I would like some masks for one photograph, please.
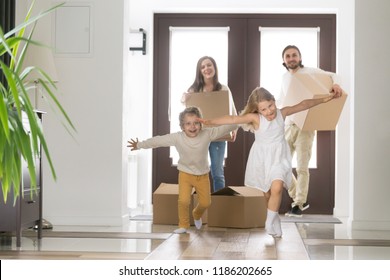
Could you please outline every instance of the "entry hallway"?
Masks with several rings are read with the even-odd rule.
[[[110,260],[247,260],[390,260],[390,231],[349,231],[345,221],[338,223],[318,223],[282,222],[283,237],[279,239],[274,239],[266,234],[263,228],[239,229],[209,227],[205,224],[201,230],[191,227],[188,234],[173,234],[172,231],[177,227],[172,225],[153,225],[151,220],[136,219],[129,222],[128,226],[122,228],[118,227],[60,226],[54,226],[52,230],[43,230],[43,240],[37,240],[35,231],[31,229],[23,232],[21,249],[16,247],[16,238],[8,233],[0,233],[0,259],[79,260],[85,259]]]

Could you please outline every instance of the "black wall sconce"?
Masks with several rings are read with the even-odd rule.
[[[146,55],[146,33],[141,27],[137,32],[142,32],[142,47],[130,47],[130,51],[142,51],[142,54],[145,55]]]

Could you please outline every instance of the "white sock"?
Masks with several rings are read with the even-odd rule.
[[[277,234],[275,230],[273,225],[275,217],[277,213],[269,209],[267,209],[267,216],[265,224],[265,227],[266,231],[268,234],[273,236]]]
[[[175,232],[173,233],[178,234],[183,234],[187,232],[188,231],[184,228],[179,228],[173,231]]]
[[[202,225],[202,219],[200,218],[199,220],[195,220],[194,218],[194,222],[195,226],[198,230],[201,229]]]
[[[281,223],[280,218],[278,213],[276,213],[276,215],[274,219],[273,226],[274,229],[276,234],[275,237],[281,237],[282,235]]]

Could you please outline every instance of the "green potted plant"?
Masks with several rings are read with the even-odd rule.
[[[31,45],[46,47],[32,39],[36,24],[39,19],[47,15],[63,4],[59,4],[35,16],[31,16],[34,0],[23,22],[5,34],[0,26],[0,57],[7,55],[10,57],[10,63],[6,63],[0,59],[0,70],[5,78],[0,84],[0,90],[1,94],[0,103],[0,183],[2,188],[3,198],[6,203],[8,193],[13,192],[15,200],[20,195],[19,191],[19,187],[22,182],[22,160],[27,163],[32,189],[36,191],[37,184],[35,159],[39,154],[41,146],[51,169],[52,176],[56,179],[56,175],[54,167],[42,129],[40,120],[27,92],[34,86],[29,80],[29,76],[34,74],[38,76],[37,80],[43,88],[43,93],[50,101],[64,118],[66,126],[75,131],[74,127],[66,112],[56,97],[55,93],[57,89],[55,84],[50,76],[41,69],[33,65],[24,67],[23,64],[27,51]],[[22,120],[24,114],[28,121],[30,129],[28,134]],[[27,37],[24,35],[29,28]]]

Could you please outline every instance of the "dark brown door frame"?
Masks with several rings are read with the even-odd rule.
[[[228,85],[232,91],[237,109],[242,110],[252,89],[259,85],[260,64],[255,62],[260,60],[259,54],[260,42],[258,27],[320,27],[320,51],[319,64],[322,69],[335,72],[336,68],[336,15],[328,14],[315,14],[311,15],[303,14],[154,14],[154,51],[153,90],[154,94],[153,135],[160,135],[169,133],[170,129],[166,114],[168,110],[169,94],[169,26],[195,26],[199,27],[216,26],[230,26],[229,32]],[[334,132],[318,132],[317,148],[318,158],[317,168],[311,170],[310,190],[308,200],[312,206],[306,213],[332,214],[334,205],[334,179],[335,139]],[[253,141],[253,135],[240,130],[235,144],[229,143],[229,153],[226,163],[225,172],[228,185],[242,185],[248,153]],[[177,183],[177,169],[171,166],[168,147],[153,150],[152,179],[152,189],[155,190],[161,182]],[[287,193],[285,193],[282,200],[281,212],[287,211],[290,203]]]

